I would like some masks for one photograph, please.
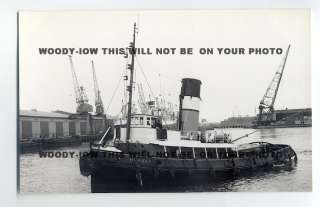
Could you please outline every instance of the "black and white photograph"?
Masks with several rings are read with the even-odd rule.
[[[311,32],[310,9],[213,9],[209,10],[87,10],[35,11],[22,10],[17,13],[18,35],[18,105],[17,130],[18,190],[20,194],[41,193],[160,193],[207,192],[312,192],[312,120],[311,87]]]

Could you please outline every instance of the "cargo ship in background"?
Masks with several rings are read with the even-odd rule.
[[[133,40],[130,44],[129,49],[131,57],[131,62],[127,68],[130,74],[127,90],[128,100],[125,104],[125,114],[114,123],[114,127],[107,130],[99,142],[91,145],[89,151],[83,152],[79,162],[81,175],[91,176],[91,186],[92,192],[123,192],[122,185],[128,191],[135,191],[139,189],[152,188],[155,183],[167,186],[179,180],[188,183],[195,180],[207,182],[213,179],[219,174],[235,176],[244,171],[254,171],[261,168],[272,168],[276,166],[285,166],[294,167],[297,163],[297,156],[295,152],[289,145],[260,142],[237,144],[237,141],[250,135],[249,134],[233,139],[229,134],[213,130],[199,132],[200,90],[202,83],[199,79],[187,78],[182,79],[181,91],[179,97],[179,107],[177,129],[171,129],[164,123],[162,111],[149,105],[139,112],[133,111],[133,92],[135,60],[135,47],[136,25],[134,25]],[[113,133],[112,142],[106,139]]]

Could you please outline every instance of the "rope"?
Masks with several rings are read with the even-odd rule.
[[[117,84],[117,86],[114,91],[110,101],[109,101],[106,111],[106,114],[110,106],[117,91],[120,85],[122,78],[122,73],[120,77],[120,78]]]
[[[135,56],[136,60],[141,71],[144,77],[150,91],[153,97],[155,97],[155,96],[152,90],[148,80],[140,63],[137,57],[138,56]]]

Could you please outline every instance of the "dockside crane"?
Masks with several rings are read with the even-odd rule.
[[[264,95],[259,105],[259,112],[258,116],[257,125],[270,125],[270,123],[276,121],[276,118],[274,112],[274,105],[278,91],[283,74],[287,59],[290,47],[290,45],[289,45],[277,72],[275,74]]]
[[[104,107],[101,96],[101,92],[100,92],[97,79],[96,75],[95,68],[93,60],[91,60],[91,63],[93,75],[94,86],[95,102],[96,114],[99,115],[103,115],[104,113]]]
[[[82,114],[88,113],[93,111],[93,107],[88,103],[88,100],[84,87],[79,85],[78,79],[76,74],[75,69],[71,55],[69,55],[69,58],[71,69],[75,94],[77,107],[76,110],[77,113]]]

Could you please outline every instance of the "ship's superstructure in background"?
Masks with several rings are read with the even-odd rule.
[[[297,162],[297,156],[293,149],[287,145],[258,142],[243,144],[237,144],[238,140],[250,134],[234,139],[228,134],[215,131],[198,131],[201,80],[189,78],[182,79],[178,122],[179,130],[170,130],[164,125],[161,115],[154,110],[149,111],[140,89],[140,101],[141,112],[136,114],[133,108],[133,93],[135,65],[135,45],[136,27],[134,23],[133,40],[129,47],[131,63],[127,66],[131,77],[126,77],[129,81],[127,88],[128,101],[126,105],[127,112],[125,117],[121,117],[114,125],[114,129],[109,128],[98,143],[91,145],[90,151],[80,158],[80,170],[83,175],[91,175],[92,192],[99,192],[99,186],[105,181],[115,183],[123,183],[130,188],[150,186],[158,182],[162,184],[180,179],[187,183],[189,181],[199,177],[204,178],[206,182],[215,177],[216,173],[231,173],[235,175],[244,170],[252,170],[263,167],[284,166],[294,166]],[[107,142],[106,137],[114,130],[112,142]],[[116,191],[119,185],[109,185],[112,191]]]
[[[136,84],[138,91],[138,98],[137,102],[139,107],[139,109],[134,109],[135,112],[139,111],[140,113],[145,114],[150,114],[155,115],[161,117],[162,121],[163,121],[164,125],[170,126],[171,125],[175,127],[176,127],[176,125],[178,114],[178,110],[175,104],[172,103],[168,101],[162,96],[160,95],[156,97],[149,97],[149,100],[146,100],[145,94],[141,83],[136,83]],[[125,114],[122,115],[126,116]]]

